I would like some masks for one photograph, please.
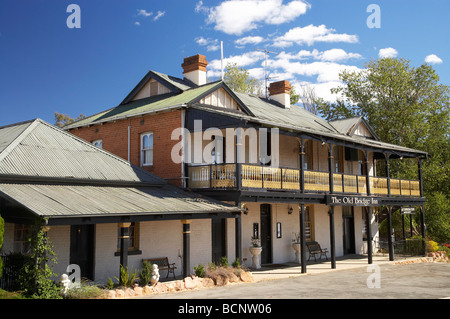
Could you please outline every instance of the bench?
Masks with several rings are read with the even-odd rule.
[[[319,243],[314,241],[310,241],[312,242],[307,242],[306,245],[307,246],[309,253],[309,255],[308,262],[313,255],[314,258],[316,262],[316,255],[319,255],[319,259],[321,259],[323,255],[324,257],[325,255],[326,260],[328,260],[327,255],[328,252],[326,248],[324,249],[321,248]]]
[[[175,280],[176,278],[174,271],[177,267],[175,267],[175,263],[173,263],[169,264],[168,259],[168,257],[160,257],[162,258],[157,258],[143,259],[142,261],[143,263],[146,262],[150,263],[151,265],[155,264],[158,265],[158,269],[161,270],[167,270],[167,274],[166,278],[168,278],[169,274],[172,273],[174,277]]]

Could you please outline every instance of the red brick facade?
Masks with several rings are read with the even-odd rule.
[[[172,141],[171,136],[173,129],[182,127],[182,110],[174,110],[174,111],[115,121],[116,122],[108,122],[101,125],[94,125],[70,130],[71,133],[89,142],[97,140],[102,140],[102,148],[128,161],[128,127],[130,124],[130,162],[135,165],[141,166],[141,156],[140,152],[141,144],[141,133],[153,132],[153,166],[143,166],[143,168],[163,178],[171,178],[167,181],[178,186],[182,186],[182,165],[174,163],[171,159],[171,152],[173,147],[178,141]]]

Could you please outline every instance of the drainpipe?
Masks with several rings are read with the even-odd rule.
[[[130,147],[131,131],[131,125],[130,120],[129,118],[128,133],[128,142],[127,140],[128,146],[128,162],[130,162]]]

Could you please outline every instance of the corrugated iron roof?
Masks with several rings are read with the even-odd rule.
[[[169,185],[162,179],[130,163],[75,136],[41,120],[37,119],[32,121],[0,128],[0,196],[29,210],[40,217],[54,218],[79,217],[102,217],[137,214],[143,215],[158,214],[238,212],[239,208],[192,194],[174,186]]]
[[[37,119],[27,124],[20,124],[15,131],[12,126],[7,129],[0,129],[0,145],[8,144],[0,153],[0,175],[29,176],[43,178],[61,178],[94,181],[108,181],[141,182],[158,185],[165,184],[164,180],[139,168],[132,165],[126,161],[75,136],[41,120]],[[11,134],[2,134],[7,130]]]
[[[137,214],[141,215],[162,214],[176,214],[187,213],[192,214],[226,212],[238,212],[239,208],[213,200],[200,197],[169,185],[161,187],[119,187],[84,185],[65,185],[31,184],[0,183],[0,192],[14,202],[26,208],[41,217],[50,218],[95,217],[106,217],[130,215]]]

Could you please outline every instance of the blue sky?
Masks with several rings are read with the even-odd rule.
[[[220,74],[220,41],[223,41],[225,62],[235,62],[249,70],[252,75],[262,80],[264,76],[264,54],[254,49],[267,49],[275,53],[268,54],[268,70],[274,81],[288,79],[297,88],[304,86],[313,87],[317,95],[327,99],[334,99],[328,89],[339,85],[338,72],[343,69],[360,70],[369,60],[384,56],[394,56],[410,60],[412,66],[418,66],[428,61],[440,75],[442,83],[450,85],[450,1],[442,0],[419,1],[337,0],[315,0],[217,1],[89,0],[36,0],[32,1],[0,0],[0,126],[39,117],[54,124],[54,111],[75,117],[81,114],[90,115],[118,105],[150,69],[182,78],[181,63],[185,57],[199,53],[208,57],[208,77],[215,80]],[[67,19],[74,11],[66,12],[69,4],[77,4],[80,9],[80,28],[68,28]],[[380,28],[369,28],[367,20],[375,11],[366,11],[370,4],[376,4],[380,10]]]

